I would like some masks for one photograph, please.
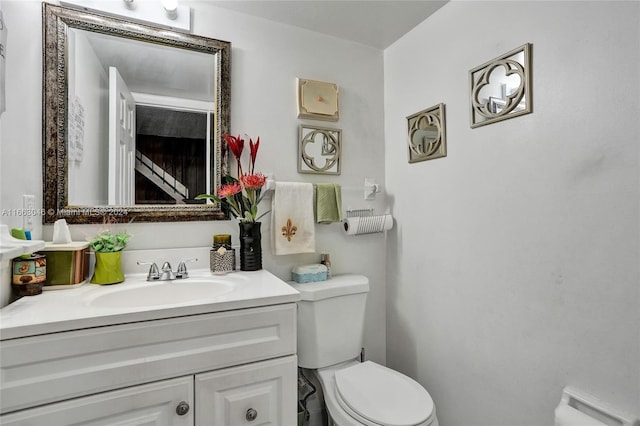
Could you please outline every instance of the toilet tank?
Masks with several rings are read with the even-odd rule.
[[[326,281],[300,284],[289,283],[301,293],[301,299],[298,303],[297,318],[297,347],[298,365],[305,368],[314,369],[325,367],[353,359],[359,356],[362,346],[366,299],[369,288],[369,281],[367,277],[361,275],[348,274],[334,276]]]

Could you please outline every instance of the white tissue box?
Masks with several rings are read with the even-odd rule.
[[[321,264],[313,264],[311,265],[307,265],[295,267],[292,271],[292,279],[297,283],[307,283],[314,282],[323,281],[327,280],[328,271],[326,266]]]

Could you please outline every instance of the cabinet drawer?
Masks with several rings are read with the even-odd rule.
[[[2,341],[0,365],[2,379],[0,401],[2,413],[98,392],[282,356],[294,354],[296,350],[296,305],[292,303],[281,305],[109,326]]]
[[[276,426],[297,425],[297,356],[288,357],[225,369],[208,373],[195,375],[196,413],[196,425],[219,426],[240,426],[245,425]]]
[[[193,376],[163,381],[146,385],[141,385],[129,388],[47,405],[0,416],[0,423],[4,426],[20,426],[27,425],[31,426],[72,425],[126,425],[189,426],[193,425],[194,412],[193,407]],[[178,405],[187,403],[190,408],[179,415],[177,411]]]

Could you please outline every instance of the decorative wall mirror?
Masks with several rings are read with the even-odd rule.
[[[523,115],[532,112],[531,55],[532,45],[528,43],[469,71],[471,92],[471,124],[472,128]]]
[[[102,221],[104,215],[114,214],[121,221],[133,220],[140,222],[220,220],[229,219],[218,204],[206,204],[194,199],[198,193],[213,193],[228,170],[226,145],[222,142],[222,135],[229,132],[230,112],[230,43],[223,41],[163,29],[84,11],[43,3],[43,128],[44,224],[63,218],[69,223],[94,223]]]
[[[327,174],[340,175],[341,142],[341,130],[304,125],[299,125],[299,142],[298,173]]]
[[[443,157],[447,155],[446,146],[446,136],[445,107],[443,103],[426,109],[407,117],[408,131],[408,162],[413,163]]]

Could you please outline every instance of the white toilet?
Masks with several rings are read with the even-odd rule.
[[[330,425],[345,426],[356,425],[379,426],[438,426],[434,403],[427,391],[416,381],[400,373],[370,361],[359,363],[362,344],[366,299],[369,288],[368,278],[361,275],[339,275],[322,282],[291,285],[302,294],[298,305],[298,363],[300,367],[312,370],[321,384]]]

